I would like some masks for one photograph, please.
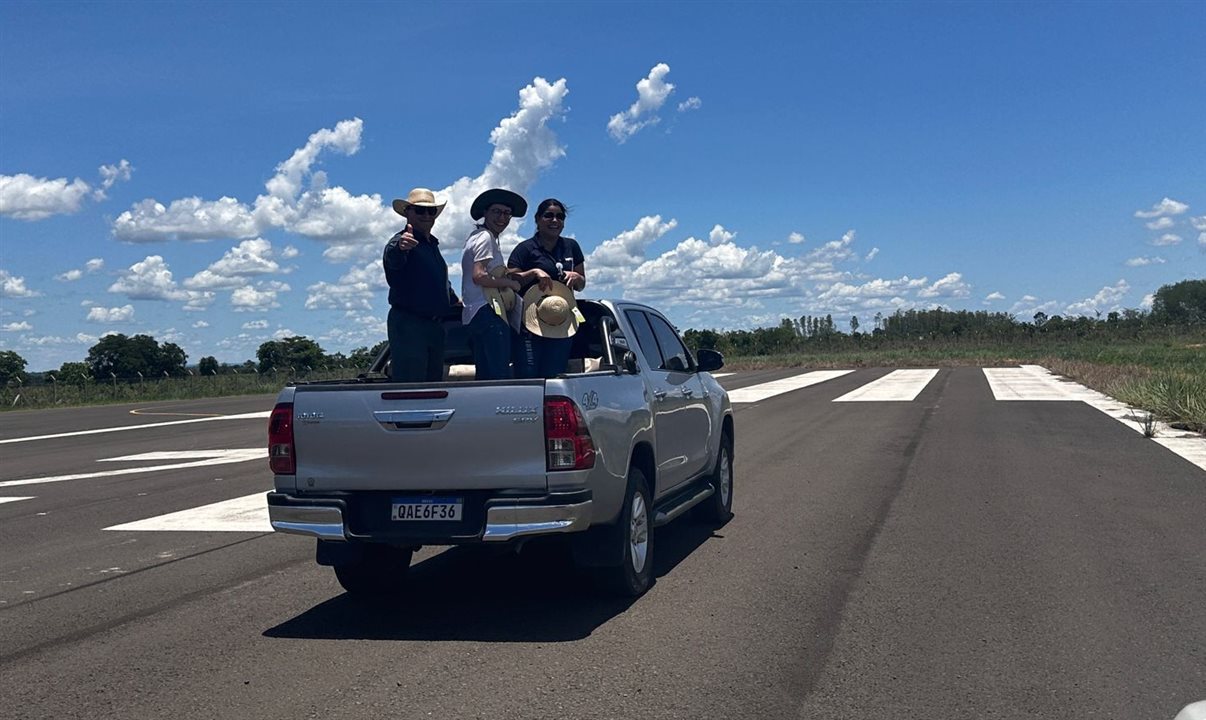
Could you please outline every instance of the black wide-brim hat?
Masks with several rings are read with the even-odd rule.
[[[512,217],[521,218],[527,213],[527,201],[515,192],[500,188],[492,188],[481,193],[472,203],[470,212],[472,220],[480,220],[491,205],[500,204],[508,206],[512,211]]]

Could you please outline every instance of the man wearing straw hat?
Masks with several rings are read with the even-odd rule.
[[[389,287],[389,313],[387,323],[391,362],[391,379],[397,382],[436,382],[443,378],[445,337],[442,321],[453,307],[460,304],[448,281],[447,266],[439,250],[439,241],[430,231],[446,203],[436,203],[433,191],[425,188],[414,188],[406,198],[393,200],[393,209],[407,220],[407,226],[388,241],[383,253],[383,267]]]
[[[473,343],[476,380],[508,379],[512,377],[510,365],[512,346],[512,334],[518,330],[520,313],[515,294],[521,285],[509,276],[499,239],[512,217],[522,217],[527,211],[527,202],[515,192],[495,187],[482,193],[472,203],[470,217],[479,223],[467,239],[462,257],[462,296],[464,300],[462,322],[468,327]]]

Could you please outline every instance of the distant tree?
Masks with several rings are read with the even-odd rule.
[[[308,368],[313,369],[323,365],[324,353],[320,346],[312,340],[301,336],[296,336],[262,343],[257,350],[260,373],[273,369],[282,369],[293,368],[298,371]]]
[[[131,337],[119,333],[104,336],[88,351],[87,362],[90,372],[95,378],[108,378],[111,373],[120,377],[133,377],[140,373],[144,376],[159,376],[165,373],[178,376],[186,373],[187,354],[178,346],[169,342],[162,346],[150,336],[141,334]]]
[[[858,332],[859,324],[860,324],[857,316],[852,316],[850,320],[850,329],[852,334],[856,334]]]
[[[201,375],[215,375],[218,374],[219,364],[215,357],[211,356],[207,356],[201,358],[198,364],[198,370]]]
[[[1045,312],[1040,311],[1034,314],[1033,320],[1035,327],[1041,327],[1048,321],[1048,317]]]
[[[20,375],[24,374],[27,362],[24,358],[14,351],[5,350],[0,352],[0,384],[6,384],[14,378]]]
[[[83,362],[64,362],[60,368],[56,377],[57,381],[67,383],[78,384],[82,384],[89,379],[89,367],[87,363]]]
[[[1170,285],[1161,286],[1153,296],[1152,315],[1160,322],[1171,324],[1193,324],[1206,322],[1206,279],[1201,280],[1186,280]]]

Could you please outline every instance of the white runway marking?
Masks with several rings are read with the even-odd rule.
[[[730,376],[734,374],[735,373],[711,373],[713,377],[718,379],[721,378]]]
[[[1042,366],[1024,365],[1017,369],[983,369],[997,400],[1058,400],[1083,402],[1115,419],[1137,432],[1143,433],[1142,420],[1147,414],[1099,392],[1052,373]],[[1206,438],[1195,433],[1175,429],[1163,422],[1154,421],[1155,442],[1200,468],[1206,471]],[[994,376],[1000,385],[994,385]]]
[[[261,460],[267,457],[267,447],[260,448],[195,451],[188,451],[181,453],[165,453],[157,452],[103,459],[97,462],[120,461],[128,462],[132,461],[166,459],[159,456],[168,455],[184,455],[191,458],[201,458],[196,460],[162,465],[118,469],[86,473],[0,481],[0,488],[9,487],[118,476],[187,468]]]
[[[265,491],[254,494],[146,519],[105,528],[112,531],[236,532],[273,533],[269,518]]]
[[[24,500],[35,499],[31,496],[27,496],[25,497],[0,497],[0,504],[20,501]]]
[[[938,369],[900,369],[890,373],[834,400],[836,402],[908,401],[913,401],[938,373]]]
[[[731,403],[748,403],[755,402],[833,379],[853,372],[853,370],[830,370],[826,371],[815,371],[728,392]]]
[[[154,428],[196,423],[230,420],[257,419],[266,419],[270,417],[271,411],[258,412],[164,422],[76,431],[36,436],[30,436],[0,440],[0,444],[7,444],[78,436]]]

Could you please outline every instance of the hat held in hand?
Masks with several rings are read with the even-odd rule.
[[[510,288],[505,288],[483,287],[483,293],[492,306],[496,303],[506,311],[511,311],[514,307],[517,299],[515,291]],[[505,265],[498,265],[490,271],[490,275],[496,279],[500,279],[506,277],[507,269]]]
[[[578,327],[578,321],[575,315],[576,301],[568,287],[562,283],[554,281],[548,291],[541,290],[538,284],[533,285],[524,296],[524,326],[535,335],[548,338],[566,338],[574,335]]]

